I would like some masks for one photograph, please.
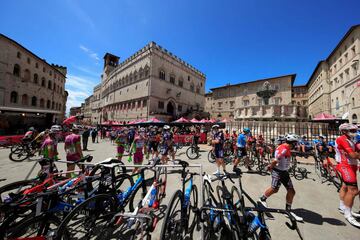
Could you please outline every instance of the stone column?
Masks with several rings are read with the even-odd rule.
[[[284,117],[285,115],[285,109],[284,105],[281,105],[281,117]]]
[[[297,117],[297,106],[295,105],[293,106],[292,117],[295,118]]]

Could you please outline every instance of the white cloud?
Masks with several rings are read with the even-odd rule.
[[[95,30],[95,25],[93,21],[89,15],[84,11],[82,7],[77,4],[77,1],[69,0],[65,2],[68,4],[67,5],[69,8],[79,20],[83,22],[93,30]]]
[[[83,103],[85,99],[91,95],[93,91],[93,86],[97,85],[97,81],[95,79],[81,76],[72,75],[68,75],[67,78],[66,85],[66,89],[68,93],[67,106],[67,113],[71,107],[77,106],[81,106],[81,103]]]
[[[97,53],[96,53],[90,49],[80,44],[79,48],[84,52],[91,58],[97,61],[100,61],[100,58],[99,58]]]
[[[101,75],[101,73],[99,72],[93,71],[93,70],[86,67],[81,66],[77,66],[73,65],[73,67],[82,72],[97,78],[100,79]]]

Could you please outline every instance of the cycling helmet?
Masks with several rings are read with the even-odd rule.
[[[139,130],[139,132],[145,132],[145,128],[143,127],[142,126]]]
[[[287,134],[285,137],[286,142],[298,142],[298,136],[294,134]]]
[[[234,128],[233,127],[232,132],[237,132],[237,130],[238,129]]]
[[[35,128],[34,127],[30,127],[29,130],[30,131],[35,131]]]
[[[340,125],[339,128],[340,131],[347,131],[356,130],[359,128],[354,124],[348,123],[344,123]]]
[[[221,127],[217,124],[216,124],[212,126],[213,130],[214,128],[218,128]]]
[[[165,130],[169,130],[170,128],[170,126],[168,125],[166,125],[162,128]]]
[[[246,127],[243,129],[243,132],[248,133],[250,133],[250,128]]]

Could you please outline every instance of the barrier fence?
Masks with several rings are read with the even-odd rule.
[[[230,130],[234,129],[241,130],[246,127],[250,128],[252,134],[256,136],[262,134],[266,140],[275,139],[280,135],[285,135],[289,133],[296,134],[300,136],[306,136],[308,140],[313,140],[320,135],[324,136],[325,140],[328,141],[333,139],[339,136],[339,132],[337,128],[333,128],[327,123],[305,122],[282,122],[250,121],[240,121],[238,122],[230,122],[226,123],[226,129]]]

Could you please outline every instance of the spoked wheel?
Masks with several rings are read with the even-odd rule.
[[[112,239],[108,236],[111,232],[109,226],[116,209],[115,204],[116,204],[115,200],[111,195],[105,194],[100,194],[86,200],[82,203],[76,207],[68,214],[60,225],[57,232],[56,236],[58,240],[63,239],[63,240],[72,239]]]
[[[199,157],[198,150],[195,148],[197,147],[191,146],[188,149],[187,147],[186,154],[188,158],[193,160],[194,159],[198,158]]]
[[[164,218],[160,236],[160,240],[175,239],[183,239],[183,233],[182,218],[182,210],[181,210],[183,205],[182,192],[183,191],[179,190],[175,192],[170,201]]]
[[[209,151],[208,156],[208,160],[210,163],[214,163],[216,161],[216,157],[213,151]]]
[[[14,149],[9,155],[9,159],[15,162],[21,162],[25,160],[29,157],[29,153],[28,150],[21,145],[20,144],[18,149]]]
[[[37,237],[37,239],[48,239],[55,235],[57,229],[61,222],[57,217],[53,216],[38,216],[33,218],[32,218],[22,223],[9,234],[8,234],[7,238],[9,239],[26,238],[33,238]],[[63,234],[64,238],[62,239],[68,239],[69,235],[66,229],[64,229],[64,233]]]
[[[0,190],[0,203],[4,202],[4,200],[11,201],[15,201],[18,199],[22,197],[22,191],[23,191],[28,188],[33,187],[36,183],[37,181],[32,179],[30,180],[24,180],[16,182],[11,183],[1,187]]]
[[[193,210],[198,208],[199,204],[198,203],[198,192],[197,187],[198,186],[194,185],[192,187],[191,193],[189,206],[187,210],[187,215],[189,222],[188,231],[189,231],[191,235],[194,229],[198,221],[198,218],[196,214],[194,214]],[[192,220],[192,222],[189,221]],[[192,240],[192,237],[191,238]]]

